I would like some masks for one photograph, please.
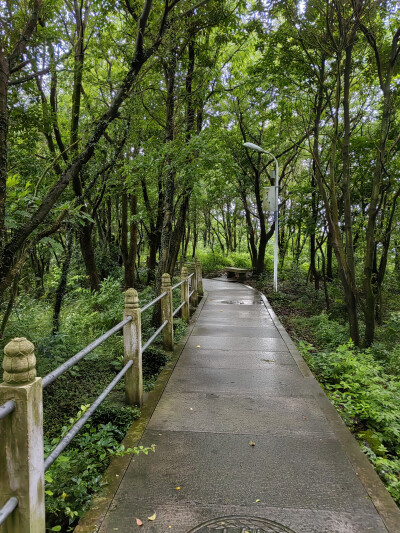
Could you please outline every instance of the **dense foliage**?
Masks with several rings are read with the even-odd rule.
[[[159,293],[162,273],[175,274],[183,262],[198,255],[210,276],[228,265],[251,267],[260,287],[270,289],[276,218],[263,202],[263,189],[279,186],[279,278],[290,282],[296,303],[282,290],[272,302],[289,317],[287,326],[315,346],[308,359],[335,402],[360,432],[372,431],[382,446],[367,448],[372,460],[387,473],[393,495],[398,490],[392,478],[398,453],[394,443],[398,410],[386,394],[396,394],[398,297],[400,276],[399,151],[400,12],[396,0],[83,0],[79,2],[64,0],[0,1],[0,332],[2,348],[13,336],[25,336],[36,345],[39,376],[49,371],[121,319],[123,289],[137,287],[143,304]],[[85,404],[90,403],[121,364],[122,339],[116,335],[68,375],[46,391],[46,437],[50,443]],[[86,429],[95,449],[109,439],[116,454],[121,424],[110,425],[121,403],[118,389],[110,401],[109,416]],[[147,387],[151,386],[166,357],[156,346],[145,360]],[[65,489],[60,495],[50,488],[54,513],[75,516]],[[160,325],[160,307],[142,317],[144,330],[148,336]],[[381,394],[374,407],[364,407],[366,382],[371,389],[367,399]],[[297,325],[290,321],[293,305],[307,301],[308,313],[296,307]],[[243,147],[244,141],[261,145],[266,154]],[[391,413],[384,428],[376,412]],[[307,338],[310,330],[320,337]]]

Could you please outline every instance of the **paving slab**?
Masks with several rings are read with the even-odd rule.
[[[140,530],[145,533],[158,533],[162,531],[180,533],[194,532],[209,533],[213,531],[225,531],[220,527],[213,527],[210,522],[221,522],[218,518],[223,517],[226,524],[226,517],[239,517],[235,521],[245,523],[246,527],[225,529],[226,533],[239,533],[246,531],[257,533],[278,533],[282,532],[297,533],[388,533],[386,529],[376,512],[354,511],[350,512],[341,512],[328,510],[302,509],[296,509],[260,506],[258,502],[250,506],[205,505],[198,502],[194,505],[190,502],[176,502],[173,506],[166,504],[157,504],[157,521],[145,521]],[[136,530],[135,525],[130,516],[138,516],[147,517],[153,515],[155,507],[150,502],[132,501],[130,515],[119,515],[119,507],[115,501],[101,529],[101,533],[118,531],[118,533],[131,533]],[[254,521],[254,517],[260,517],[275,523],[274,529],[263,530],[257,527],[253,529],[249,524]],[[160,528],[160,523],[165,524],[164,528]],[[251,516],[253,520],[245,520]]]
[[[239,283],[203,280],[208,298],[140,442],[144,446],[155,444],[155,454],[134,456],[126,471],[107,513],[96,531],[127,533],[210,533],[214,530],[224,533],[400,533],[400,513],[312,375],[266,300],[253,289]],[[139,528],[136,517],[144,522]],[[156,520],[148,520],[155,512]]]
[[[332,430],[314,398],[271,396],[264,394],[250,394],[239,395],[235,393],[179,393],[166,391],[162,403],[152,418],[148,427],[153,430],[190,431],[242,434],[244,432],[260,435],[298,435],[319,437],[334,436]],[[264,414],[262,421],[260,421],[260,408]]]
[[[243,337],[239,338],[212,336],[205,337],[192,335],[188,341],[186,347],[191,348],[201,347],[204,349],[241,350],[246,351],[250,351],[254,350],[258,351],[262,350],[269,351],[287,351],[287,346],[280,336],[279,337],[257,338]]]
[[[274,326],[272,319],[266,315],[262,315],[257,317],[243,318],[245,317],[234,317],[228,314],[228,316],[220,313],[214,314],[213,313],[212,318],[209,313],[205,316],[200,316],[196,322],[196,326],[209,325],[221,326],[225,325],[236,326],[246,327],[244,326],[257,327],[261,327]]]
[[[271,365],[295,365],[296,363],[290,351],[282,352],[251,351],[221,350],[208,350],[196,348],[186,348],[185,353],[185,357],[180,358],[176,367],[199,367],[237,369],[263,369],[267,368]]]
[[[242,307],[246,307],[249,311],[260,311],[264,312],[264,309],[262,307],[262,301],[258,299],[254,298],[231,298],[227,297],[226,299],[222,299],[208,300],[205,305],[205,310],[211,310],[217,307],[226,310],[226,306],[231,306],[233,311],[238,310]]]
[[[249,506],[258,499],[269,506],[281,506],[284,501],[286,507],[348,511],[354,510],[372,512],[373,506],[356,475],[349,476],[350,465],[339,444],[335,439],[301,435],[293,436],[260,435],[255,433],[230,434],[147,430],[142,442],[145,447],[155,443],[156,453],[146,456],[141,454],[135,458],[135,467],[128,469],[118,494],[120,513],[128,513],[133,501],[140,500],[150,502],[156,510],[158,502],[168,503],[172,506],[177,502],[189,501],[203,504]],[[250,446],[248,442],[254,442],[256,446]]]
[[[267,393],[272,396],[311,396],[312,392],[307,391],[304,386],[304,378],[296,365],[288,366],[270,365],[266,368],[260,369],[203,368],[193,367],[189,370],[184,367],[176,367],[165,390],[186,391],[229,392],[240,394],[245,394],[249,391]]]
[[[214,325],[208,324],[210,325],[199,325],[193,329],[192,336],[207,336],[213,338],[214,336],[223,337],[238,337],[245,338],[249,337],[256,338],[282,338],[279,332],[274,325],[256,326],[246,326],[218,325],[214,324]]]

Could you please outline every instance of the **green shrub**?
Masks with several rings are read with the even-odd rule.
[[[226,266],[233,266],[239,268],[252,268],[251,260],[249,254],[247,253],[232,252],[225,256],[219,249],[212,252],[209,250],[199,250],[196,255],[199,257],[202,267],[203,274],[211,273],[223,270]]]
[[[47,527],[52,531],[72,531],[78,519],[88,507],[94,494],[102,485],[102,475],[113,456],[129,454],[147,453],[154,450],[154,446],[149,448],[139,447],[125,449],[120,442],[127,428],[138,415],[138,411],[125,407],[119,411],[118,417],[114,417],[113,423],[98,423],[97,421],[106,416],[107,409],[98,412],[91,422],[87,423],[74,439],[71,446],[67,448],[53,464],[45,474],[46,486],[46,515]],[[69,419],[68,424],[62,428],[62,438],[72,426],[88,409],[89,405],[82,405],[76,417]],[[60,438],[50,440],[45,437],[45,456],[58,444]]]
[[[308,335],[311,336],[312,343],[327,350],[334,349],[344,343],[349,339],[349,332],[348,327],[341,324],[329,317],[326,312],[322,312],[321,314],[305,318],[303,317],[295,319],[300,329],[303,327],[308,330]]]
[[[199,250],[197,254],[200,260],[202,266],[202,270],[204,274],[215,272],[222,270],[227,266],[230,266],[228,259],[220,250],[212,252],[210,251],[201,251]]]
[[[399,504],[400,502],[400,484],[398,478],[400,471],[400,382],[397,376],[388,375],[382,365],[376,359],[372,349],[362,350],[357,349],[350,342],[339,346],[333,351],[317,351],[312,345],[301,343],[300,348],[313,372],[315,372],[327,392],[328,396],[339,412],[348,426],[355,431],[369,457],[384,481],[388,484],[388,489]]]

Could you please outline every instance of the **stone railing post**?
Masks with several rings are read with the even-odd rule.
[[[182,310],[182,319],[188,323],[190,319],[189,298],[189,293],[188,272],[187,267],[183,266],[181,270],[181,281],[185,281],[181,286],[181,303],[184,303]]]
[[[173,351],[174,340],[173,323],[173,309],[172,296],[171,279],[169,273],[164,273],[162,276],[161,293],[166,292],[168,293],[161,299],[161,312],[162,324],[166,319],[169,323],[164,327],[163,332],[163,341],[164,349],[168,351]]]
[[[193,275],[191,278],[191,283],[190,292],[194,291],[193,292],[192,297],[191,295],[190,302],[192,307],[196,308],[198,304],[198,298],[197,273],[196,266],[194,263],[193,271]]]
[[[183,267],[184,267],[185,261],[185,257],[182,255],[181,254],[180,261],[180,268],[181,272]]]
[[[197,281],[198,296],[202,296],[204,295],[202,277],[202,269],[200,260],[196,257],[195,261],[195,265]]]
[[[13,412],[0,421],[0,507],[11,497],[16,497],[18,501],[18,506],[0,528],[5,533],[45,533],[44,476],[42,379],[36,376],[36,361],[34,353],[34,345],[25,338],[14,338],[4,349],[5,356],[3,361],[4,381],[0,386],[0,404],[13,399],[16,405]]]
[[[128,405],[136,405],[141,406],[143,402],[143,387],[142,364],[141,339],[141,312],[139,306],[137,290],[130,288],[125,293],[125,299],[124,318],[132,315],[132,321],[125,325],[123,329],[124,343],[124,365],[130,360],[134,362],[125,375],[125,397]]]

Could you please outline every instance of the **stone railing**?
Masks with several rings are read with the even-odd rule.
[[[126,404],[142,406],[143,397],[142,354],[162,332],[164,350],[172,351],[174,344],[173,318],[180,312],[182,319],[188,322],[190,318],[190,305],[196,308],[199,296],[203,296],[201,264],[197,258],[190,276],[185,265],[181,271],[181,281],[172,287],[169,274],[162,275],[161,295],[140,309],[137,291],[131,288],[126,291],[123,320],[118,324],[43,378],[37,377],[34,345],[26,338],[15,338],[4,348],[3,381],[0,386],[0,533],[45,533],[45,498],[44,473],[59,456],[118,382],[124,377]],[[123,330],[124,344],[124,365],[122,369],[85,413],[45,459],[43,449],[43,389],[55,380],[103,342],[119,330]],[[146,343],[142,346],[141,333],[141,314],[161,300],[161,325]],[[172,303],[172,291],[181,286],[181,304],[174,311]]]

